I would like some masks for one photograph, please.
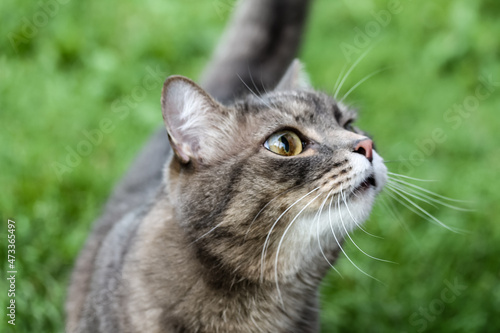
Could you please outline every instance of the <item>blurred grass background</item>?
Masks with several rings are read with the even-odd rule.
[[[497,332],[500,328],[500,244],[499,137],[500,67],[499,62],[500,2],[492,0],[401,1],[395,8],[390,1],[374,0],[333,1],[315,0],[301,54],[315,86],[330,92],[344,64],[351,63],[368,48],[374,47],[345,82],[341,95],[372,71],[389,68],[362,84],[347,100],[362,111],[358,125],[374,135],[378,150],[392,171],[437,181],[423,185],[441,195],[473,201],[475,211],[465,213],[447,208],[425,207],[445,224],[469,231],[460,235],[428,222],[386,197],[379,202],[365,228],[384,239],[377,239],[358,231],[351,236],[361,248],[372,255],[397,262],[396,266],[368,258],[347,241],[346,252],[358,266],[384,283],[380,283],[360,273],[343,255],[337,266],[344,279],[332,272],[322,286],[322,332]],[[202,1],[161,0],[89,1],[82,2],[67,0],[35,2],[3,0],[0,5],[1,29],[0,50],[0,185],[2,279],[0,332],[62,332],[64,325],[63,303],[72,264],[106,198],[150,133],[162,123],[159,102],[161,86],[151,88],[134,103],[126,104],[150,69],[197,78],[222,32],[234,1],[226,0]],[[17,221],[16,327],[8,326],[5,313],[8,300],[6,280],[7,217]],[[80,162],[59,177],[53,163],[65,164],[66,155],[86,138],[84,132],[99,128],[102,119],[108,119],[113,126]],[[489,76],[493,79],[489,96],[464,111],[449,111],[455,104],[472,103],[477,87],[485,91],[479,78]],[[384,27],[373,13],[398,8]],[[446,136],[440,143],[428,143],[437,128]],[[112,112],[118,103],[127,113]],[[397,207],[392,211],[384,208],[384,203]],[[423,142],[429,151],[421,154]],[[457,287],[450,295],[450,284]]]

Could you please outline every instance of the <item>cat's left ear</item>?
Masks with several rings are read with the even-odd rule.
[[[181,76],[171,76],[164,83],[162,94],[162,114],[171,145],[176,155],[183,164],[192,161],[203,163],[217,158],[223,148],[231,129],[228,116],[224,116],[226,109],[195,83],[189,79]]]
[[[308,76],[304,69],[303,65],[298,59],[294,59],[276,87],[275,90],[281,91],[286,90],[306,90],[311,89],[310,81]]]

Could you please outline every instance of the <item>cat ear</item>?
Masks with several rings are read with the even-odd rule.
[[[217,137],[220,141],[217,126],[220,122],[220,112],[224,107],[217,102],[200,87],[189,79],[181,76],[171,76],[164,83],[162,94],[162,114],[171,145],[175,153],[182,163],[186,163],[192,160],[200,160],[207,159],[217,147]]]
[[[303,65],[298,59],[294,59],[276,87],[275,90],[284,90],[311,89],[310,81],[308,76],[304,69]]]

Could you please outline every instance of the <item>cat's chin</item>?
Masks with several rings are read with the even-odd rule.
[[[323,262],[325,258],[331,258],[332,254],[338,252],[343,241],[347,234],[360,227],[364,221],[368,218],[371,212],[376,195],[376,191],[375,187],[371,186],[360,194],[344,200],[340,197],[335,198],[329,203],[324,206],[319,215],[317,211],[311,211],[304,214],[296,221],[296,225],[290,231],[283,243],[283,249],[280,253],[280,261],[282,261],[280,272],[282,277],[287,276],[291,278],[300,270],[306,267],[309,269],[319,262],[324,264]]]

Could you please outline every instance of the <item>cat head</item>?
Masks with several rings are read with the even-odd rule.
[[[229,106],[222,105],[191,80],[178,76],[169,77],[164,84],[162,99],[163,117],[175,155],[166,170],[167,188],[179,222],[194,245],[200,257],[245,277],[273,280],[287,278],[316,263],[323,262],[337,251],[343,236],[364,221],[369,215],[376,195],[386,183],[386,169],[382,159],[375,150],[371,138],[352,125],[356,118],[355,111],[337,102],[327,94],[312,89],[299,61],[294,61],[275,89],[261,96],[251,94]]]

